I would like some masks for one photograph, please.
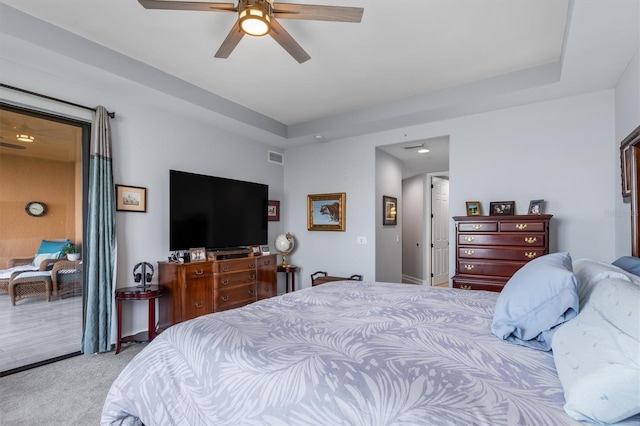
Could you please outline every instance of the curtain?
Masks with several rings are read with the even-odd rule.
[[[86,265],[87,275],[87,282],[85,294],[85,321],[81,352],[85,354],[110,351],[111,347],[110,341],[115,271],[115,198],[112,169],[110,121],[107,110],[101,106],[97,106],[92,126],[89,168],[89,179]]]

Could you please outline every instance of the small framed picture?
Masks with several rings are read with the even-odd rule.
[[[251,245],[250,248],[253,256],[259,256],[262,254],[260,245]]]
[[[269,200],[268,203],[267,213],[268,221],[279,221],[280,219],[280,201],[273,200]]]
[[[190,260],[191,262],[198,261],[203,261],[207,260],[206,251],[204,247],[200,247],[202,248],[192,248],[189,250]]]
[[[147,202],[146,195],[147,189],[142,187],[128,186],[115,184],[116,200],[116,211],[145,212],[147,211],[146,200]]]
[[[528,214],[531,215],[539,215],[543,213],[544,207],[544,201],[545,200],[542,199],[538,200],[531,200],[529,205]]]
[[[515,215],[515,201],[499,201],[497,202],[490,202],[490,215]]]
[[[260,248],[261,253],[264,255],[266,255],[270,254],[270,249],[268,245],[261,245]]]
[[[397,225],[397,198],[388,196],[383,196],[383,225]]]
[[[466,204],[466,212],[467,216],[480,216],[481,214],[481,205],[479,201],[467,201]]]

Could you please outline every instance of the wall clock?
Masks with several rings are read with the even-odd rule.
[[[46,206],[43,202],[34,201],[27,203],[27,204],[25,208],[26,212],[31,216],[38,217],[43,216],[46,212]]]

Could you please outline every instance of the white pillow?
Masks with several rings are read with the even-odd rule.
[[[61,252],[58,252],[54,253],[46,253],[38,254],[34,257],[33,264],[34,266],[39,267],[41,262],[48,259],[57,259],[61,257]]]
[[[564,390],[566,403],[563,409],[576,420],[606,423],[614,423],[640,413],[640,286],[631,282],[615,278],[610,278],[600,282],[593,290],[589,299],[578,316],[560,327],[553,338],[552,349],[557,371]]]

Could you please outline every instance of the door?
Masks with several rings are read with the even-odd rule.
[[[37,281],[4,275],[7,268],[16,263],[16,259],[33,259],[45,240],[69,240],[79,247],[83,248],[85,204],[87,185],[90,124],[11,105],[0,103],[0,195],[0,272],[6,286],[0,290],[0,376],[6,375],[79,353],[82,338],[84,274],[81,260],[71,261],[61,260],[62,252],[57,252],[50,260],[54,265],[48,270],[39,272],[41,277]],[[34,212],[25,208],[34,202],[44,206],[43,210]]]
[[[431,285],[434,286],[446,283],[448,282],[449,272],[448,268],[449,262],[449,233],[448,229],[449,219],[449,180],[433,176],[432,181],[431,202],[432,230],[431,234],[432,254],[431,264],[432,276]]]

